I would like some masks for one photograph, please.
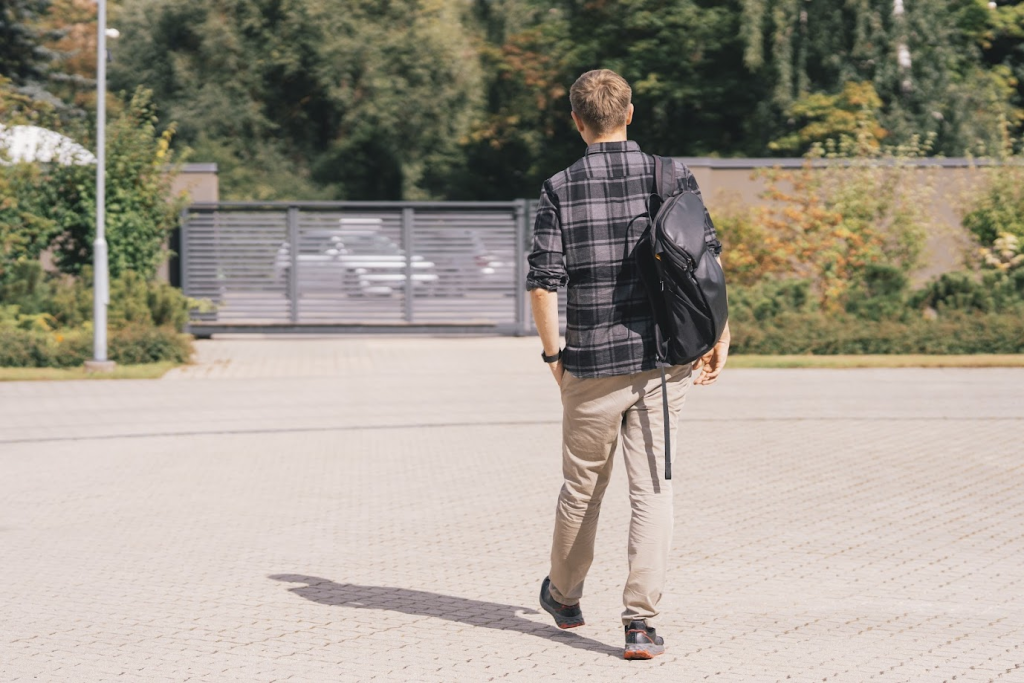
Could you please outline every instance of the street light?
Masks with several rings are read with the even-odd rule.
[[[85,363],[87,371],[108,372],[113,370],[115,363],[107,359],[107,307],[109,303],[109,283],[107,243],[105,239],[105,181],[106,69],[107,57],[106,40],[108,36],[115,38],[119,35],[115,29],[108,32],[106,24],[106,0],[97,0],[98,7],[97,48],[97,107],[96,142],[97,146],[96,191],[96,233],[93,245],[94,253],[94,338],[93,359]]]

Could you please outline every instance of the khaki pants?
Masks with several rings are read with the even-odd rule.
[[[653,626],[665,582],[667,561],[673,534],[673,506],[671,481],[664,480],[664,429],[660,369],[631,375],[584,379],[565,373],[561,385],[563,409],[563,485],[558,498],[550,571],[552,597],[564,604],[576,604],[582,596],[585,577],[591,565],[601,502],[611,475],[613,458],[621,432],[632,510],[628,543],[629,573],[623,595],[623,624],[633,619],[647,619]],[[692,380],[689,365],[666,369],[674,457],[678,457],[676,430],[678,415]]]

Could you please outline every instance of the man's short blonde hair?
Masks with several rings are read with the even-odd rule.
[[[626,125],[626,118],[631,99],[631,89],[626,80],[613,71],[606,69],[588,71],[581,75],[570,88],[570,100],[572,109],[588,128],[593,128],[597,134],[606,133]]]

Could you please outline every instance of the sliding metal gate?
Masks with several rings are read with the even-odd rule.
[[[529,202],[522,200],[513,202],[461,203],[360,202],[226,203],[192,205],[183,213],[180,249],[181,284],[185,295],[210,302],[207,310],[194,311],[191,330],[200,336],[229,331],[294,331],[414,330],[487,331],[521,334],[531,331],[525,293]]]

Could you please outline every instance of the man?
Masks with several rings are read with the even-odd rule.
[[[649,659],[664,652],[664,641],[655,630],[673,532],[672,482],[664,479],[664,433],[661,374],[657,368],[653,315],[631,252],[647,223],[641,217],[654,184],[654,159],[626,137],[634,113],[628,82],[609,69],[583,73],[570,89],[573,121],[587,147],[585,156],[544,183],[537,213],[527,286],[546,362],[560,388],[563,407],[563,484],[558,498],[550,572],[541,585],[540,603],[562,629],[584,625],[579,603],[592,558],[600,505],[612,471],[612,460],[621,434],[632,511],[628,544],[629,573],[623,594],[626,659]],[[692,380],[691,372],[703,365],[703,374],[692,383],[708,385],[716,381],[726,362],[730,336],[727,326],[721,340],[705,357],[692,365],[667,368],[667,387],[673,444],[678,414]],[[566,346],[560,351],[557,289],[568,286]],[[679,185],[698,192],[690,170],[675,161]],[[708,215],[704,227],[707,245],[717,257],[721,248]]]

